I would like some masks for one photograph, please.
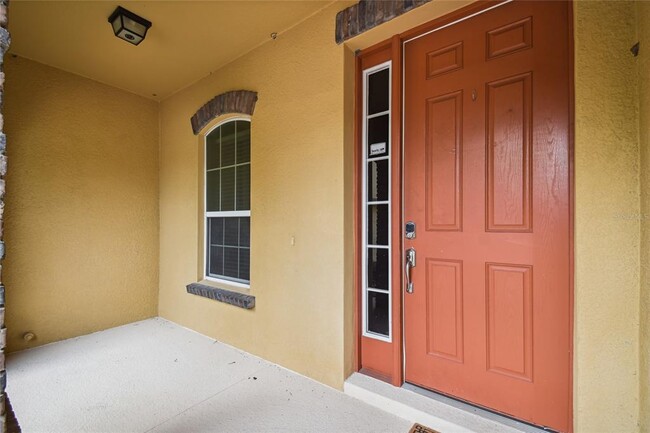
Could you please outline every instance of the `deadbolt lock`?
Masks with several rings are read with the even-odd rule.
[[[416,235],[416,224],[412,221],[410,221],[406,223],[405,228],[405,237],[408,239],[415,239]]]

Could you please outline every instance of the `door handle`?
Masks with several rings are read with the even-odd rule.
[[[411,277],[411,271],[416,265],[416,252],[414,248],[410,248],[406,251],[405,270],[406,288],[406,292],[410,294],[413,293],[413,283]]]

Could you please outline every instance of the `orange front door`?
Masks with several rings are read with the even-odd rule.
[[[405,293],[405,380],[536,424],[563,431],[571,430],[571,383],[570,172],[569,4],[562,2],[511,2],[404,44],[404,221],[416,223],[416,239],[404,240],[405,249],[416,249],[416,266],[412,269],[413,293]]]

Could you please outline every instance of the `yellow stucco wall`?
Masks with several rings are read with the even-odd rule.
[[[158,276],[158,103],[26,59],[7,56],[5,60],[5,128],[8,139],[8,169],[5,220],[7,257],[3,264],[3,280],[7,287],[7,307],[8,349],[14,351],[131,322],[156,315]],[[34,332],[37,338],[29,344],[21,338],[26,331]]]
[[[639,84],[639,125],[641,156],[641,295],[640,337],[641,341],[640,386],[640,396],[641,432],[646,433],[650,432],[650,2],[637,2],[638,39],[641,47],[637,60]]]
[[[575,338],[574,393],[575,424],[577,432],[638,432],[639,400],[639,232],[640,228],[639,187],[639,154],[637,112],[636,61],[629,51],[636,39],[635,5],[631,2],[581,1],[575,3],[575,183]]]
[[[333,44],[334,16],[350,2],[331,6],[159,104],[23,59],[7,59],[6,114],[10,164],[6,216],[7,259],[3,276],[7,285],[9,349],[23,349],[22,332],[35,331],[40,344],[156,315],[156,301],[161,316],[339,388],[352,365],[351,196],[351,83],[353,59],[350,49]],[[650,222],[650,132],[648,62],[650,3],[584,1],[575,3],[576,188],[575,241],[575,333],[574,400],[576,432],[637,432],[641,421],[648,432],[650,347]],[[201,226],[200,144],[190,127],[189,117],[212,96],[235,88],[258,91],[259,99],[252,121],[252,222],[251,293],[257,297],[255,311],[248,311],[185,293],[185,285],[198,279]],[[409,22],[421,22],[437,17],[430,5],[410,12]],[[364,46],[384,38],[380,29],[364,36]],[[628,50],[639,37],[642,41],[641,55],[635,59]]]
[[[160,183],[161,229],[159,315],[339,388],[352,371],[354,340],[352,273],[353,267],[352,188],[352,155],[354,55],[358,42],[338,47],[334,42],[335,13],[355,2],[339,1],[271,41],[161,103],[161,166]],[[200,144],[189,128],[189,118],[200,106],[219,93],[237,89],[255,90],[260,95],[252,121],[252,209],[251,294],[256,296],[256,311],[247,311],[187,294],[184,286],[198,279],[201,258],[197,253],[202,221],[198,219],[201,185],[197,172],[201,157]],[[422,7],[423,15],[401,17],[398,21],[410,27],[463,6],[467,1],[441,1]],[[377,32],[372,42],[364,35],[364,45],[379,41]],[[292,235],[296,240],[295,246],[289,245]]]
[[[160,315],[339,388],[350,369],[351,315],[350,245],[350,196],[349,101],[345,96],[350,90],[350,52],[332,43],[335,12],[346,6],[340,2],[161,103],[161,177]],[[575,319],[574,418],[577,432],[638,432],[640,395],[639,368],[640,272],[640,176],[637,113],[638,109],[636,60],[628,52],[636,37],[636,5],[631,2],[588,2],[574,4],[576,101],[575,158]],[[257,297],[256,311],[246,311],[184,293],[186,284],[197,280],[199,232],[199,140],[190,132],[189,119],[196,109],[216,94],[235,89],[256,90],[260,98],[253,118],[252,221],[251,293]],[[350,42],[347,47],[362,48],[387,37],[381,26]],[[431,6],[414,9],[406,22],[423,22],[441,15]],[[464,3],[439,2],[440,11],[461,7]],[[296,246],[290,246],[290,236],[296,237]],[[408,30],[397,25],[393,32]]]
[[[344,264],[351,244],[344,240],[345,191],[351,188],[350,179],[344,172],[345,159],[352,154],[344,149],[344,48],[333,43],[335,14],[345,3],[331,6],[257,49],[161,103],[160,242],[160,291],[159,312],[161,316],[333,386],[340,387],[345,377],[345,356],[344,317],[353,314],[350,303],[351,279],[344,274],[352,269]],[[199,232],[199,140],[192,134],[189,119],[198,108],[217,94],[236,89],[257,90],[259,98],[252,120],[251,275],[251,294],[256,297],[255,311],[249,311],[185,293],[185,285],[197,281]]]
[[[353,177],[354,173],[354,122],[355,74],[356,58],[352,50],[346,47],[344,55],[344,149],[343,159],[344,193],[344,285],[344,315],[343,319],[344,345],[344,364],[343,369],[345,379],[354,371],[354,358],[356,354],[354,332],[355,328],[354,313],[354,240],[355,236],[353,223],[354,215]]]

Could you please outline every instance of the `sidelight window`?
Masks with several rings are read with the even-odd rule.
[[[390,262],[391,244],[390,237],[391,215],[391,192],[390,181],[391,177],[390,156],[390,99],[391,63],[387,62],[364,71],[363,76],[363,208],[363,258],[362,268],[364,336],[387,341],[391,341],[391,275]]]

